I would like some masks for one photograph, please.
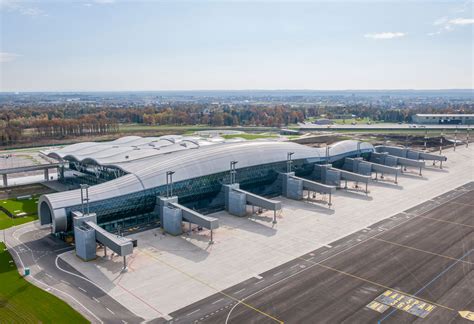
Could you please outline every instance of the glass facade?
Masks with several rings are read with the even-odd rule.
[[[159,219],[158,214],[154,212],[157,196],[165,196],[167,189],[165,184],[156,187],[128,194],[90,203],[90,211],[96,213],[98,224],[113,232],[119,227],[123,229],[140,225],[157,223]],[[224,192],[221,185],[229,183],[230,173],[227,171],[177,182],[173,184],[173,195],[179,196],[179,203],[196,210],[204,214],[224,209]],[[282,182],[279,177],[283,173],[287,171],[287,161],[275,163],[264,164],[237,170],[236,181],[242,189],[267,197],[274,197],[280,195],[282,191]],[[67,182],[95,184],[124,175],[125,173],[117,173],[117,169],[101,167],[98,171],[70,162],[70,171],[80,171],[81,175],[71,178],[66,176],[62,181]],[[293,160],[292,169],[298,176],[314,180],[313,173],[315,163],[325,164],[327,161],[320,159],[310,161],[303,159],[301,160]],[[355,152],[349,152],[330,158],[330,162],[337,168],[343,162],[345,156],[356,156]],[[78,205],[65,208],[68,216],[68,224],[72,224],[71,212],[82,208]],[[363,157],[369,153],[363,153]]]

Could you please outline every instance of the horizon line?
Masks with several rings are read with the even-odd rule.
[[[93,92],[97,93],[106,92],[178,92],[205,92],[209,91],[214,92],[221,92],[230,91],[243,92],[247,91],[250,92],[269,91],[273,92],[294,91],[329,92],[343,91],[352,92],[375,91],[373,92],[392,91],[474,91],[474,88],[421,88],[417,89],[411,88],[397,88],[375,89],[366,88],[368,89],[305,89],[300,88],[296,89],[172,89],[150,90],[16,90],[4,91],[0,90],[0,94],[21,93],[67,93],[76,92],[80,93]]]

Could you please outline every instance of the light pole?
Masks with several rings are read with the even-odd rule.
[[[234,184],[236,180],[236,169],[235,167],[238,162],[239,161],[231,161],[230,164],[230,184]]]
[[[469,125],[466,131],[466,148],[470,147],[469,146],[469,132],[470,128]]]
[[[457,135],[458,127],[456,126],[454,137],[454,151],[456,151],[457,137]]]
[[[424,149],[426,153],[427,150],[427,146],[428,132],[429,131],[425,130],[424,143]]]
[[[167,171],[166,174],[166,178],[167,194],[167,198],[172,197],[173,195],[173,181],[172,177],[175,172],[173,171]]]
[[[85,184],[81,184],[80,186],[81,192],[81,203],[82,213],[83,217],[86,213],[85,214],[84,202],[86,202],[87,212],[88,215],[89,213],[89,197],[88,193],[89,185]],[[85,192],[85,196],[84,194]]]
[[[444,129],[441,133],[440,138],[440,147],[439,154],[442,155],[443,138],[444,134]]]
[[[290,173],[292,169],[292,154],[293,156],[294,152],[288,152],[287,155],[287,173]]]

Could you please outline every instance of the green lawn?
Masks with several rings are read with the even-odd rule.
[[[273,134],[253,134],[244,133],[240,134],[232,134],[222,135],[222,137],[226,139],[241,138],[248,140],[252,140],[266,138],[274,138],[278,137],[277,135]]]
[[[11,214],[17,215],[24,212],[27,215],[16,217],[13,220],[7,215],[4,212],[0,211],[0,229],[10,228],[11,226],[23,224],[38,219],[37,212],[37,197],[33,196],[33,199],[28,199],[22,200],[12,199],[0,200],[0,206],[8,210]]]
[[[51,294],[33,285],[20,276],[9,252],[4,250],[6,246],[0,242],[0,323],[88,323],[88,321],[63,301]]]
[[[172,131],[178,131],[185,132],[196,131],[204,129],[209,129],[210,127],[206,125],[186,125],[182,126],[172,125],[157,125],[135,124],[120,124],[118,129],[122,132],[127,132],[146,131],[150,131],[154,130],[159,131],[167,130]]]
[[[366,118],[360,119],[353,118],[351,119],[331,119],[332,122],[337,125],[351,125],[353,122],[357,124],[366,124],[370,122],[370,123],[375,124],[376,122],[369,119],[370,118]]]

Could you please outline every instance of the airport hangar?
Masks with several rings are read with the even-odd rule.
[[[345,182],[365,183],[366,188],[373,172],[383,175],[391,174],[396,178],[407,167],[414,167],[421,172],[426,160],[439,161],[440,165],[446,160],[444,156],[414,151],[404,148],[382,146],[374,147],[369,143],[350,140],[342,141],[323,148],[314,148],[287,141],[266,140],[248,141],[237,139],[209,138],[173,136],[148,137],[128,136],[109,142],[92,142],[73,144],[64,148],[42,153],[60,161],[59,181],[68,184],[88,184],[85,188],[44,195],[39,198],[38,211],[42,225],[51,224],[52,233],[63,238],[67,235],[74,234],[77,255],[86,261],[95,258],[96,241],[124,257],[124,270],[126,266],[125,256],[132,253],[135,242],[111,233],[147,224],[159,223],[166,232],[176,235],[182,234],[182,222],[186,221],[211,230],[212,244],[212,230],[218,228],[218,220],[202,214],[224,209],[237,216],[245,216],[247,204],[274,211],[274,222],[276,222],[276,211],[281,209],[281,202],[267,198],[283,195],[289,198],[302,199],[305,189],[308,195],[318,193],[329,196],[329,207],[331,194]]]

